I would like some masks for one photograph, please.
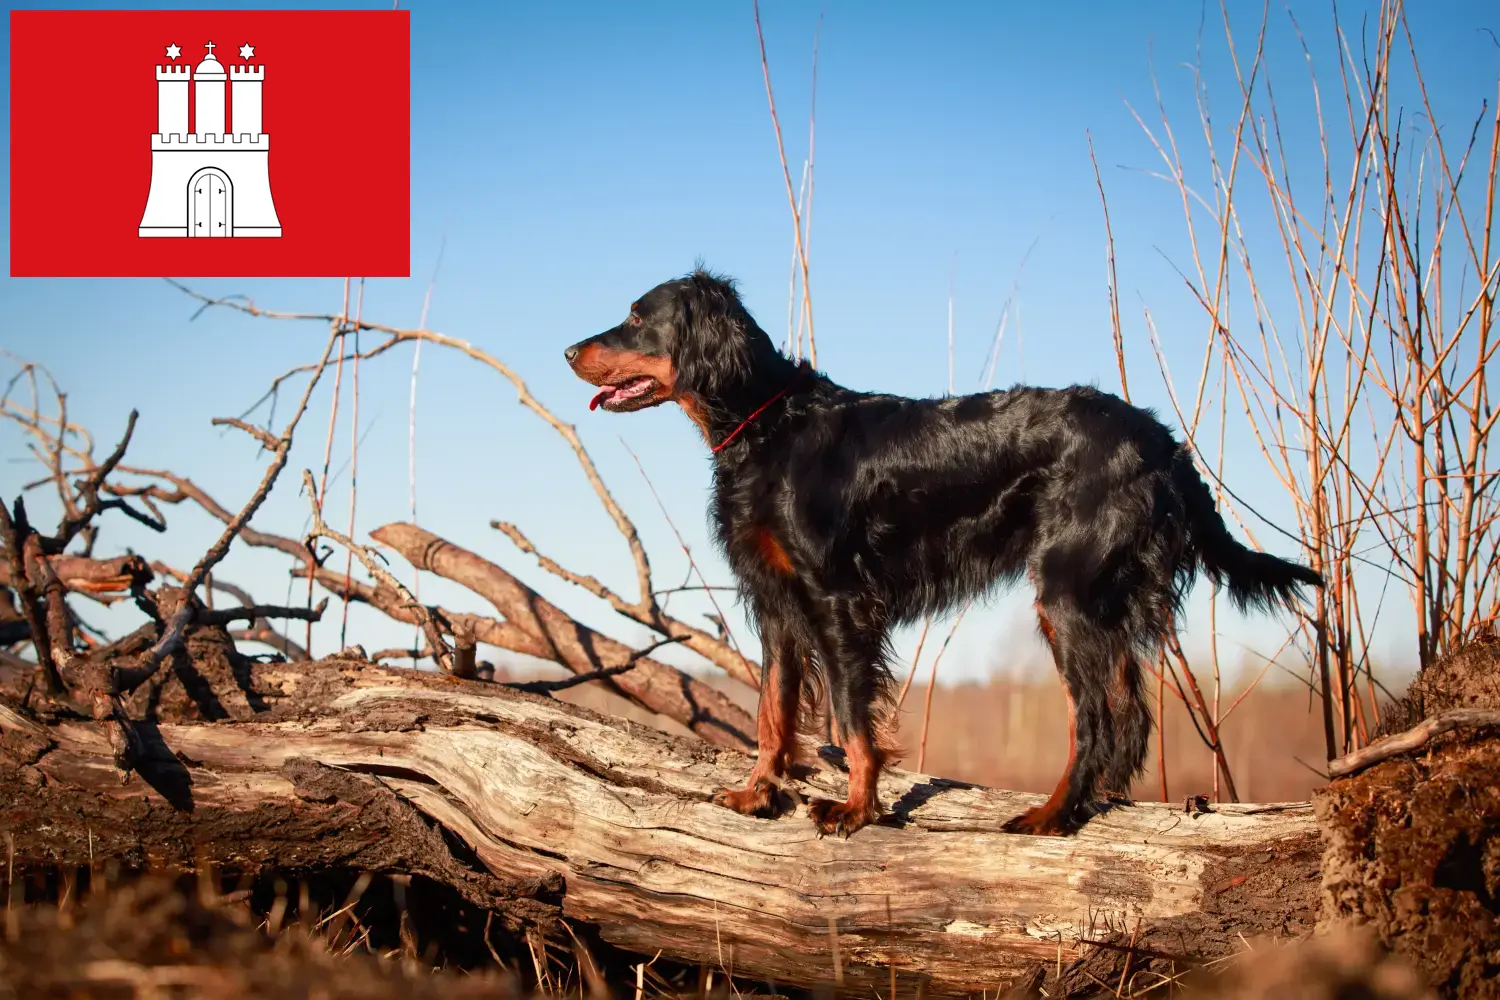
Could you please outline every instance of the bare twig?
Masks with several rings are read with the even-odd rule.
[[[304,470],[302,477],[303,487],[310,499],[313,522],[308,538],[326,537],[350,551],[379,583],[400,596],[403,606],[415,615],[438,665],[444,672],[458,676],[453,652],[448,646],[430,610],[415,599],[408,589],[374,556],[368,547],[357,544],[353,540],[331,528],[323,521],[317,488],[310,470]],[[472,677],[473,662],[469,662],[467,676]]]
[[[790,174],[775,104],[759,11],[758,0],[754,0],[753,5],[755,24],[768,100],[777,146],[794,223],[795,242],[802,272],[803,309],[806,317],[809,337],[809,360],[813,366],[817,367],[816,341],[810,300],[808,255],[803,239],[802,220]]]
[[[431,657],[431,651],[418,647],[410,648],[394,647],[375,651],[368,656],[373,663],[389,659],[409,659],[416,661]]]
[[[925,766],[925,758],[933,695],[936,685],[938,667],[953,637],[963,621],[971,604],[967,601],[959,612],[947,635],[933,660],[927,689],[924,700],[923,719],[920,738],[917,771],[922,771]]]
[[[122,460],[132,438],[139,412],[132,410],[128,418],[125,432],[114,450],[101,465],[91,471],[79,489],[79,496],[84,502],[75,514],[65,518],[58,531],[52,538],[43,540],[42,550],[45,555],[55,555],[64,551],[69,543],[83,530],[108,502],[99,498],[100,487]],[[59,443],[64,432],[59,431]]]
[[[503,686],[531,693],[553,693],[596,680],[612,678],[636,668],[639,660],[664,645],[681,642],[684,638],[668,638],[652,644],[634,653],[625,663],[557,680],[543,680],[523,682],[508,682]]]
[[[260,442],[265,450],[274,452],[277,447],[278,440],[270,431],[238,418],[230,417],[226,418],[215,418],[210,422],[215,426],[227,426],[236,428],[250,435]]]
[[[272,628],[268,623],[253,623],[249,628],[230,630],[230,637],[238,642],[242,641],[260,643],[278,651],[290,662],[308,662],[311,658],[306,650],[294,641]]]
[[[326,609],[327,597],[314,608],[257,605],[223,609],[199,611],[194,620],[200,624],[211,624],[224,625],[234,621],[254,621],[260,619],[279,618],[311,621],[315,622],[319,620]]]
[[[1128,403],[1130,396],[1125,362],[1124,343],[1120,315],[1114,239],[1110,218],[1108,203],[1093,146],[1091,134],[1086,131],[1090,159],[1101,200],[1105,230],[1107,253],[1107,290],[1110,310],[1113,340],[1121,385],[1122,396]]]
[[[753,670],[739,653],[718,638],[662,612],[653,594],[649,606],[627,601],[593,576],[573,573],[540,552],[518,526],[507,522],[490,521],[491,527],[503,533],[521,551],[535,558],[541,568],[607,602],[615,611],[636,622],[668,635],[722,668],[732,676],[747,683],[754,678]]]

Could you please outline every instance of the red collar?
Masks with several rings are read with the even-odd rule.
[[[781,398],[787,394],[792,386],[788,386],[776,394],[754,411],[731,432],[717,445],[712,447],[711,452],[716,454],[724,448],[764,411]]]

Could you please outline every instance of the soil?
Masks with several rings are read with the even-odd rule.
[[[1322,865],[1323,900],[1319,929],[1363,926],[1384,945],[1410,958],[1442,996],[1500,1000],[1500,783],[1500,739],[1491,734],[1452,733],[1409,755],[1388,761],[1325,787],[1313,797],[1326,845]],[[1500,643],[1488,640],[1472,644],[1422,671],[1391,720],[1395,729],[1428,715],[1458,707],[1500,709]]]
[[[1016,995],[1039,998],[1045,995],[1076,997],[1101,995],[1100,982],[1119,988],[1126,997],[1179,976],[1210,958],[1226,958],[1244,951],[1246,938],[1252,936],[1267,947],[1283,947],[1312,935],[1318,915],[1320,842],[1316,836],[1281,843],[1275,851],[1227,852],[1205,875],[1210,888],[1200,911],[1187,916],[1160,922],[1149,928],[1100,929],[1092,938],[1108,943],[1086,950],[1085,956],[1055,972],[1051,969],[1033,985],[1041,988]]]
[[[248,902],[200,892],[168,879],[150,878],[89,895],[83,905],[24,906],[7,911],[6,932],[0,939],[0,998],[122,998],[146,997],[203,998],[231,997],[342,1000],[507,998],[522,995],[518,981],[495,967],[466,973],[434,971],[430,964],[413,959],[383,959],[353,950],[362,929],[348,919],[319,928],[300,925],[293,909],[284,929],[274,936],[264,932],[264,918],[252,910]]]

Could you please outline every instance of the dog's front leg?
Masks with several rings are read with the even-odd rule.
[[[847,799],[842,802],[814,798],[809,804],[809,815],[821,835],[849,836],[878,819],[882,811],[878,798],[878,780],[887,756],[877,745],[868,729],[844,735],[844,749],[849,770],[849,791]]]

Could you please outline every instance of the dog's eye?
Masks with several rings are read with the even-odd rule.
[[[638,326],[642,324],[643,320],[639,315],[632,313],[627,319],[626,324],[632,326]]]

